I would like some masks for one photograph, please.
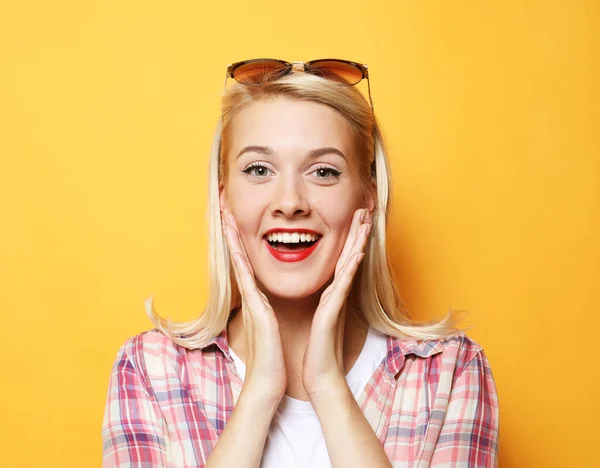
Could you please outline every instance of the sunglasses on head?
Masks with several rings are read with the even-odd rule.
[[[368,65],[341,59],[319,59],[306,62],[288,62],[283,60],[266,58],[259,58],[236,62],[227,66],[225,82],[229,78],[233,78],[238,82],[246,85],[259,86],[265,82],[276,80],[295,71],[300,71],[312,74],[337,83],[344,86],[352,86],[358,83],[363,79],[367,78],[371,108],[373,105],[370,90]]]
[[[315,75],[343,86],[354,86],[366,77],[370,104],[373,114],[373,139],[375,143],[374,124],[375,120],[373,103],[370,90],[370,83],[367,65],[341,59],[319,59],[306,62],[288,62],[283,60],[267,58],[259,58],[232,63],[227,66],[223,95],[224,96],[228,77],[244,85],[259,86],[266,82],[276,80],[295,71],[299,71]],[[371,166],[372,175],[375,176],[375,160]]]

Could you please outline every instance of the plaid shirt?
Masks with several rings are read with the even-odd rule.
[[[190,350],[177,345],[155,328],[128,339],[120,349],[111,374],[102,429],[103,447],[103,467],[204,467],[237,402],[243,382],[237,373],[229,350],[226,328],[202,349]],[[387,335],[387,355],[368,381],[357,402],[379,440],[393,467],[497,467],[499,424],[498,397],[490,366],[482,348],[464,334],[443,340],[401,340]]]

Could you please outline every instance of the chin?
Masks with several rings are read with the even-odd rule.
[[[326,281],[312,281],[307,283],[303,278],[294,277],[295,275],[288,278],[282,277],[272,277],[266,278],[264,282],[261,281],[261,288],[264,292],[282,299],[299,299],[306,298],[318,293],[325,289],[326,285]]]

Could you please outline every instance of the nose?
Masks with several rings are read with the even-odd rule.
[[[309,202],[304,192],[304,184],[296,179],[286,178],[282,177],[279,181],[271,203],[271,211],[274,217],[281,216],[288,218],[292,218],[307,215],[311,210]]]

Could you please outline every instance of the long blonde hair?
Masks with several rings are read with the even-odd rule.
[[[365,195],[370,189],[375,196],[376,204],[373,216],[373,228],[364,258],[356,274],[349,297],[354,301],[363,321],[382,333],[404,339],[441,339],[461,334],[462,330],[453,327],[459,322],[463,311],[450,308],[448,314],[439,321],[418,322],[410,319],[398,291],[386,248],[386,227],[390,209],[391,180],[386,147],[379,125],[368,102],[356,86],[342,86],[309,73],[292,73],[274,81],[264,82],[260,87],[234,83],[223,96],[222,111],[213,139],[209,165],[207,222],[209,227],[210,288],[207,306],[202,314],[192,321],[175,323],[160,316],[155,310],[152,296],[145,300],[146,311],[154,326],[170,337],[175,343],[190,349],[203,347],[224,329],[232,316],[241,306],[241,299],[221,225],[219,198],[219,182],[227,180],[227,156],[229,149],[233,119],[243,109],[256,101],[277,97],[310,101],[326,105],[338,111],[350,124]],[[371,172],[373,159],[376,170]]]

